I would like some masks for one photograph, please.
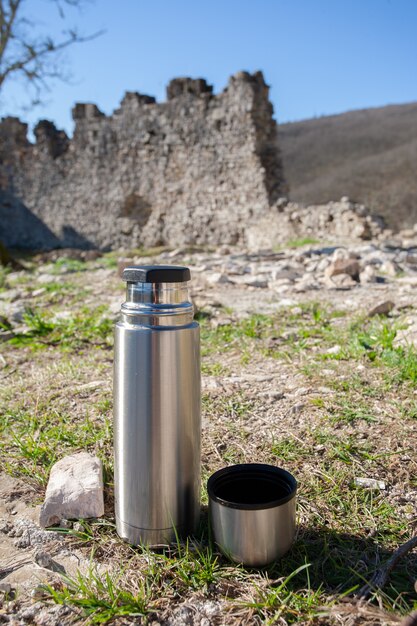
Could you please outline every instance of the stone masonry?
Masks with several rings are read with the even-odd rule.
[[[74,137],[70,139],[49,121],[41,121],[34,130],[36,140],[34,145],[27,140],[27,125],[16,118],[4,118],[0,123],[0,238],[6,246],[34,248],[74,247],[103,249],[167,244],[171,245],[237,243],[243,240],[247,225],[256,224],[286,191],[276,137],[276,124],[262,73],[240,72],[231,77],[225,90],[216,96],[204,79],[177,78],[167,86],[167,102],[157,103],[153,97],[126,92],[119,109],[107,117],[93,104],[76,104],[73,110],[75,124]]]

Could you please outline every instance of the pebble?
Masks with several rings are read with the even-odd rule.
[[[43,599],[48,596],[48,592],[47,591],[43,585],[39,585],[33,589],[30,594],[32,601],[38,601]]]
[[[395,308],[395,304],[392,301],[388,300],[382,302],[371,309],[368,313],[368,317],[372,317],[378,315],[387,315]]]
[[[71,529],[73,525],[72,521],[71,521],[67,519],[62,519],[59,524],[59,527],[65,529]],[[88,389],[94,389],[100,386],[99,381],[93,381],[89,383],[86,384],[89,385]]]
[[[249,287],[264,289],[268,287],[268,281],[256,277],[252,277],[254,278],[245,279],[244,284]]]
[[[51,556],[48,552],[40,550],[36,552],[35,557],[35,561],[39,566],[44,568],[47,569],[51,569],[53,565],[53,560]]]
[[[377,277],[376,272],[373,266],[371,265],[367,265],[359,275],[359,280],[361,284],[374,283],[378,281]]]
[[[380,480],[371,478],[362,477],[358,477],[354,479],[354,484],[359,487],[371,489],[382,490],[386,490],[386,485],[385,481]]]
[[[298,403],[296,404],[295,404],[289,409],[288,413],[291,415],[295,415],[301,413],[305,407],[306,406],[305,403]]]
[[[218,272],[216,273],[208,274],[206,277],[207,282],[212,285],[221,284],[225,284],[232,283],[232,282],[229,278],[226,273],[222,273]]]
[[[348,259],[338,259],[331,263],[325,271],[325,276],[332,277],[341,274],[347,274],[353,278],[358,279],[359,278],[360,270],[361,269],[358,261],[354,259]]]
[[[341,350],[342,349],[340,345],[337,344],[333,346],[326,351],[326,354],[335,355],[333,354],[338,354]]]
[[[41,273],[37,278],[37,282],[43,284],[54,282],[56,282],[60,279],[57,276],[45,273]]]
[[[341,273],[342,274],[337,274],[330,276],[326,276],[325,285],[330,289],[343,290],[347,290],[356,287],[357,283],[349,274],[345,274]]]
[[[21,292],[16,289],[9,289],[3,292],[0,291],[0,300],[5,300],[10,302],[14,302],[19,299],[21,298]]]
[[[380,271],[383,273],[388,275],[389,276],[394,277],[402,270],[396,264],[389,260],[385,260],[380,267]]]

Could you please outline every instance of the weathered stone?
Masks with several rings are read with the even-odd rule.
[[[35,601],[42,600],[48,597],[48,591],[44,585],[37,585],[33,590],[32,588],[30,595],[32,600]]]
[[[101,517],[104,513],[102,464],[100,460],[86,452],[81,452],[61,459],[52,468],[46,492],[45,500],[40,513],[40,526],[47,527],[59,523],[63,518],[69,519]]]
[[[206,277],[207,282],[213,285],[220,284],[227,284],[227,283],[231,284],[233,282],[228,278],[227,274],[220,272],[214,272],[216,273],[208,274]]]
[[[328,275],[325,280],[325,285],[330,289],[334,289],[347,290],[352,288],[356,286],[357,282],[349,275],[344,273],[345,274],[337,274],[330,277]]]
[[[355,485],[363,488],[379,490],[386,490],[386,482],[381,480],[370,478],[363,477],[359,477],[354,479],[354,483]]]
[[[395,304],[391,301],[387,300],[387,301],[382,302],[376,306],[371,309],[368,313],[368,317],[372,317],[378,315],[387,315],[395,308]]]
[[[385,227],[383,220],[378,216],[371,215],[368,209],[364,206],[343,198],[338,202],[330,202],[324,205],[305,206],[290,202],[283,207],[276,204],[253,223],[249,223],[245,231],[245,241],[249,248],[256,250],[272,248],[278,244],[284,244],[292,240],[301,240],[307,238],[322,240],[328,240],[331,236],[335,241],[348,242],[355,240],[370,239],[381,235]]]
[[[406,320],[408,325],[407,328],[402,328],[398,330],[396,336],[395,341],[395,345],[400,345],[406,347],[406,348],[410,346],[417,347],[417,320],[414,316]]]
[[[6,594],[6,595],[11,593],[12,589],[12,587],[10,583],[6,582],[0,582],[0,593]]]
[[[336,259],[325,271],[325,275],[329,278],[331,278],[341,274],[347,275],[356,280],[359,280],[360,266],[358,261],[353,259]]]
[[[330,348],[326,351],[326,354],[335,355],[340,353],[341,349],[342,349],[340,345],[336,344]]]
[[[44,568],[47,569],[51,569],[53,562],[53,560],[51,556],[48,552],[42,550],[38,550],[35,555],[35,561],[39,566]]]
[[[41,567],[45,569],[63,574],[65,574],[65,568],[60,564],[53,559],[51,555],[47,552],[42,550],[38,550],[35,555],[35,562]]]
[[[258,277],[254,276],[249,278],[245,278],[244,283],[246,285],[249,287],[259,288],[264,289],[268,287],[268,281],[261,277]]]
[[[389,276],[394,277],[399,273],[400,269],[397,264],[396,264],[389,260],[385,260],[381,265],[379,269],[383,273],[388,275]]]
[[[374,283],[378,281],[377,277],[376,272],[373,266],[371,265],[367,265],[359,275],[359,280],[361,284]]]
[[[93,104],[76,104],[73,111],[75,126],[73,139],[69,139],[49,122],[42,121],[36,129],[36,144],[31,144],[27,138],[27,126],[15,118],[5,118],[0,123],[0,238],[6,245],[42,249],[58,247],[99,248],[128,248],[166,244],[178,246],[193,243],[231,244],[243,239],[247,224],[258,219],[286,192],[280,155],[277,146],[277,128],[268,94],[269,89],[261,73],[240,73],[230,78],[227,89],[215,96],[204,79],[179,78],[169,83],[167,103],[155,103],[152,98],[129,92],[124,98],[119,109],[107,117]]]

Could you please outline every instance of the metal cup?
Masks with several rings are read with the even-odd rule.
[[[222,553],[232,560],[250,567],[262,567],[283,556],[289,549],[294,539],[296,522],[296,499],[297,483],[294,477],[286,470],[266,464],[241,464],[224,468],[213,474],[208,481],[209,511],[210,523],[214,539]]]

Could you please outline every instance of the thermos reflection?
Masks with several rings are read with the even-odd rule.
[[[199,324],[193,320],[193,309],[188,293],[189,269],[184,267],[170,266],[135,266],[124,269],[123,278],[127,283],[127,301],[122,305],[120,319],[115,328],[114,393],[115,510],[118,534],[130,543],[153,545],[174,541],[178,535],[193,533],[198,522],[200,507],[200,445],[201,429],[200,406],[200,361]]]

